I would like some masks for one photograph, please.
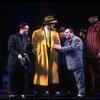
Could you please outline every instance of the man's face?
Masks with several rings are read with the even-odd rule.
[[[60,35],[60,37],[65,37],[65,33],[66,34],[64,31],[59,33]]]
[[[84,32],[80,32],[79,35],[81,37],[83,37],[84,34],[82,33]]]
[[[66,29],[65,31],[66,35],[66,38],[71,38],[72,36],[72,32],[71,34],[70,29]]]
[[[28,37],[29,27],[28,25],[27,25],[25,26],[24,26],[23,30],[26,36],[27,35]]]
[[[90,16],[88,19],[88,20],[91,24],[95,23],[98,19],[98,17],[96,16]]]
[[[50,25],[52,30],[54,27],[55,29],[55,24],[54,23]]]
[[[48,25],[48,29],[55,29],[55,24],[53,23],[49,24]]]

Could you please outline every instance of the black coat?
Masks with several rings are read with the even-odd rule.
[[[17,66],[18,67],[20,64],[18,58],[18,54],[24,55],[22,54],[27,53],[27,49],[28,45],[27,40],[23,46],[23,44],[22,39],[23,41],[23,37],[20,33],[16,33],[18,34],[11,35],[8,42],[8,49],[9,53],[8,64],[8,70],[10,73],[14,73],[14,69],[15,71]]]

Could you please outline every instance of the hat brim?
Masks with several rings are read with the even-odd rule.
[[[44,22],[43,24],[51,24],[59,22],[57,20],[53,20],[53,21]]]
[[[88,14],[88,18],[98,16],[97,12],[92,12]]]

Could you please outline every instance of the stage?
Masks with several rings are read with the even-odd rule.
[[[29,93],[25,95],[26,97],[24,99],[100,99],[100,94],[96,94],[93,96],[89,96],[78,98],[80,97],[75,97],[69,96],[65,94],[61,94],[57,96],[45,96],[47,95],[39,96],[35,96],[34,93]],[[1,90],[0,91],[0,99],[22,99],[24,98],[18,97],[17,96],[16,94],[14,98],[9,98],[9,95],[7,94],[7,90],[5,89]]]
[[[100,93],[96,94],[98,93],[93,94],[95,95],[82,97],[81,98],[74,96],[70,95],[66,92],[60,92],[60,94],[58,95],[51,95],[53,96],[42,94],[44,95],[40,96],[35,95],[35,92],[31,91],[25,94],[25,98],[23,99],[100,99]],[[9,77],[8,79],[8,75],[4,75],[3,78],[3,87],[4,88],[0,89],[0,99],[12,99],[10,98],[9,97],[7,87]],[[15,99],[22,99],[22,98],[17,96],[16,94],[14,98]]]

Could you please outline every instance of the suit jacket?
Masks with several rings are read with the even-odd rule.
[[[98,54],[100,51],[100,21],[95,22],[97,23],[91,25],[88,29],[86,40],[86,45],[87,49],[86,47],[87,54],[85,55],[89,58],[96,59],[98,58]]]
[[[21,54],[22,55],[27,52],[27,44],[28,46],[27,42],[23,45],[22,39],[23,39],[22,35],[20,33],[16,33],[18,34],[11,35],[8,42],[8,49],[9,53],[8,64],[8,71],[12,72],[13,71],[14,71],[18,64],[19,65],[20,64],[18,58],[18,54]]]
[[[64,53],[60,52],[58,58],[58,62],[60,66],[65,66],[66,64],[65,60],[65,56]],[[62,37],[64,38],[60,38],[60,42],[61,46],[64,46],[65,40],[66,42],[66,37]]]
[[[71,39],[70,43],[69,44],[66,40],[65,44],[66,45],[62,47],[62,52],[66,53],[65,54],[66,63],[69,70],[73,70],[76,69],[84,67],[83,66],[83,44],[80,38],[76,36],[73,36]]]

